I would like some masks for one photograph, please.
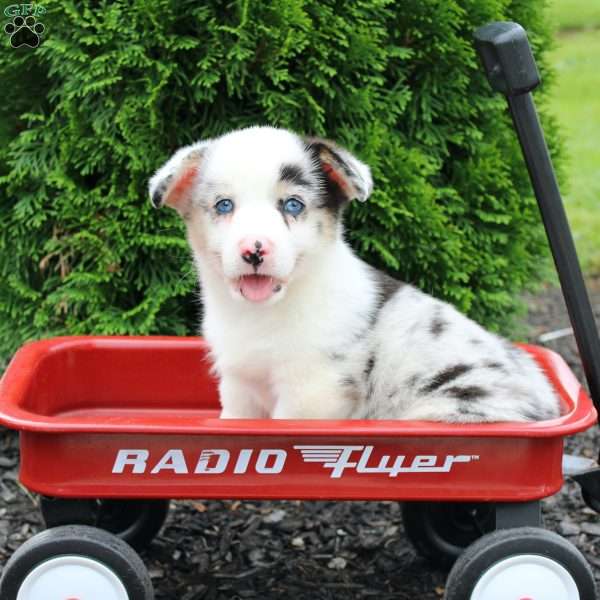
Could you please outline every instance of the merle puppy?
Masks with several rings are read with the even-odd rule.
[[[205,314],[203,332],[212,349],[213,364],[219,379],[223,418],[345,418],[412,419],[460,422],[528,421],[559,417],[559,400],[537,365],[527,354],[468,319],[451,306],[375,270],[354,255],[342,236],[341,213],[350,200],[367,201],[373,185],[369,168],[349,152],[327,140],[301,137],[289,131],[267,127],[250,127],[180,149],[152,178],[149,187],[152,202],[157,208],[165,204],[177,210],[185,222],[200,281]]]

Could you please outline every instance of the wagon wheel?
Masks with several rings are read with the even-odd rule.
[[[523,527],[496,531],[482,537],[469,547],[456,562],[447,579],[444,600],[493,600],[498,598],[513,600],[540,598],[546,600],[597,600],[594,578],[589,565],[578,549],[557,534],[538,528]]]
[[[38,534],[27,541],[17,550],[6,564],[0,584],[0,597],[4,600],[46,600],[51,597],[56,598],[95,600],[153,600],[154,594],[149,574],[136,552],[124,542],[108,532],[88,526],[75,525],[52,528]]]
[[[405,533],[419,554],[425,558],[435,566],[443,570],[449,570],[456,560],[469,545],[483,535],[495,529],[495,516],[494,505],[489,503],[431,502],[407,502],[402,505],[402,515]]]
[[[593,495],[588,492],[582,488],[581,493],[584,501],[588,507],[594,510],[598,513],[600,513],[600,499]]]
[[[147,546],[157,534],[163,525],[169,510],[169,500],[139,499],[130,500],[114,499],[73,499],[41,497],[40,506],[42,515],[47,528],[71,524],[77,524],[94,526],[111,532],[138,550]]]

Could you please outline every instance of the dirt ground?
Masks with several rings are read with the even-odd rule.
[[[444,595],[445,574],[434,569],[416,553],[404,534],[399,503],[392,502],[273,502],[203,501],[174,502],[165,527],[142,557],[150,572],[158,600],[231,600],[248,598],[302,600],[404,599],[437,600]],[[17,484],[18,439],[15,433],[0,429],[0,570],[14,550],[42,527],[35,498]],[[583,552],[600,582],[600,522],[599,515],[585,506],[576,484],[567,480],[560,493],[543,501],[543,515],[546,528],[562,534]],[[549,288],[529,299],[529,340],[538,344],[539,335],[569,327],[560,291]],[[567,440],[567,452],[596,458],[600,445],[600,437],[596,428]],[[563,356],[582,382],[583,378],[573,337],[567,335],[545,344]],[[600,277],[589,282],[595,314],[600,320]]]

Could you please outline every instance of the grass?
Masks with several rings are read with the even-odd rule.
[[[557,37],[557,46],[550,56],[556,71],[555,87],[549,107],[558,120],[566,142],[567,158],[567,184],[562,194],[584,270],[588,272],[600,272],[600,0],[555,0],[551,11],[560,28]]]
[[[563,31],[572,30],[592,29],[600,27],[600,2],[597,0],[551,0],[549,8],[549,13],[557,28]]]

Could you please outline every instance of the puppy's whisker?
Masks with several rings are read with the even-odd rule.
[[[195,282],[196,278],[195,269],[191,267],[186,271],[185,271],[175,283],[174,287],[178,287],[182,282],[190,278],[194,280]]]

